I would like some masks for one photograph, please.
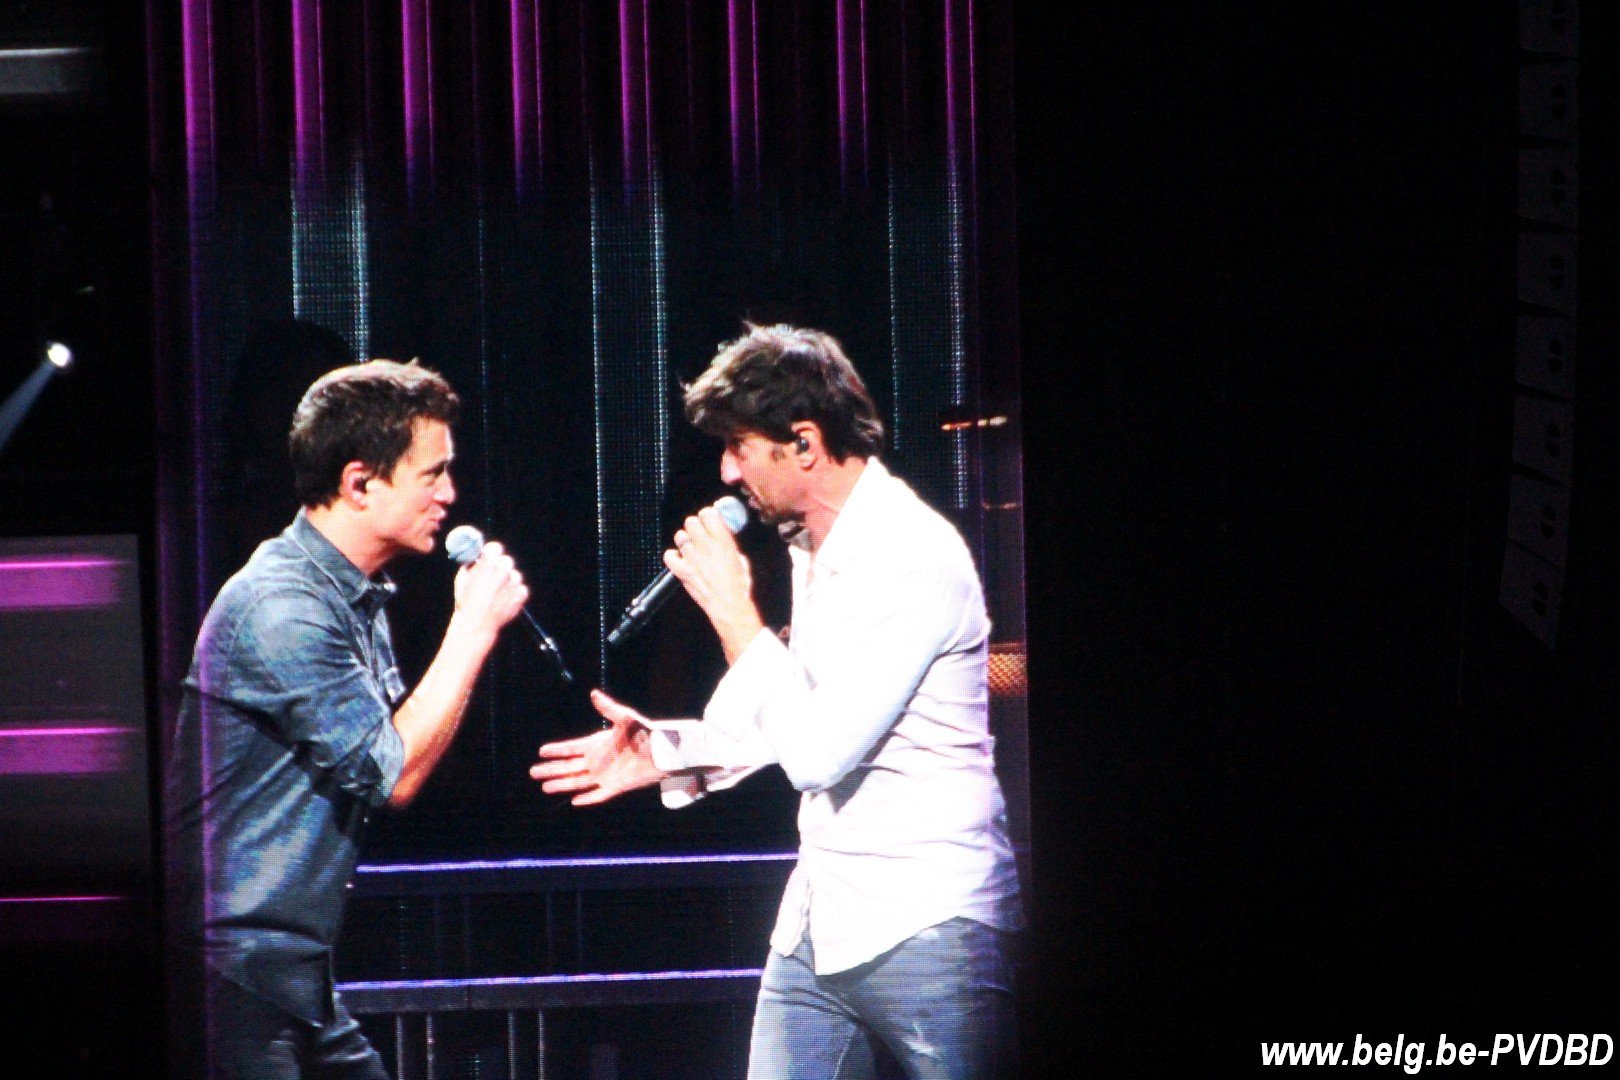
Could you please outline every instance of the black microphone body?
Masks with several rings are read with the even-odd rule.
[[[681,587],[679,580],[666,567],[653,580],[627,607],[619,623],[607,637],[608,645],[616,645],[625,638],[640,630],[652,617]]]
[[[612,646],[639,631],[666,602],[682,588],[679,581],[666,566],[653,580],[627,607],[619,623],[607,638],[607,644]],[[726,496],[717,501],[714,506],[728,530],[734,534],[738,533],[747,523],[747,508],[733,496]]]
[[[459,565],[467,566],[476,561],[484,544],[483,534],[473,526],[464,524],[452,529],[445,540],[446,554]],[[521,618],[542,653],[547,654],[555,664],[562,681],[566,684],[572,684],[574,678],[565,663],[558,647],[525,605],[520,612]]]

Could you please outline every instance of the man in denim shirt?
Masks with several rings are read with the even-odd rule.
[[[455,494],[449,471],[458,399],[442,377],[415,364],[375,361],[331,371],[308,389],[294,417],[289,444],[302,511],[281,535],[265,543],[219,593],[201,628],[166,766],[166,827],[174,1057],[181,1075],[236,1078],[387,1077],[379,1058],[334,993],[331,958],[362,836],[373,808],[408,804],[448,748],[498,633],[521,609],[528,592],[510,557],[493,543],[456,576],[456,606],[436,658],[408,697],[395,663],[385,606],[395,589],[381,569],[399,554],[431,552]]]

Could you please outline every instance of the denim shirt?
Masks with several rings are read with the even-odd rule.
[[[246,566],[225,584],[204,620],[188,675],[167,762],[165,801],[170,929],[172,943],[205,961],[210,974],[231,979],[296,1016],[319,1023],[331,1009],[331,954],[370,810],[386,803],[403,766],[404,748],[391,717],[405,690],[396,666],[384,605],[396,589],[389,580],[370,580],[300,514],[282,534],[260,546]]]

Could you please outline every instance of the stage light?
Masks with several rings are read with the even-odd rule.
[[[943,410],[939,421],[941,430],[948,433],[977,430],[981,431],[1007,427],[1015,422],[1008,411],[988,405],[955,404]]]
[[[1008,417],[1001,415],[984,417],[976,417],[964,419],[949,419],[941,421],[941,430],[948,432],[962,431],[976,429],[987,429],[1005,426],[1010,422]]]
[[[72,365],[74,357],[72,349],[62,342],[53,341],[46,344],[44,352],[46,360],[60,370],[65,370]]]
[[[72,349],[61,342],[49,341],[43,350],[43,358],[19,387],[0,404],[0,449],[4,448],[24,418],[43,392],[49,382],[73,363]]]

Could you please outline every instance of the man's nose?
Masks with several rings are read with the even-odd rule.
[[[721,458],[720,473],[722,482],[728,485],[732,485],[740,481],[741,474],[733,454],[728,450],[723,453]]]
[[[446,505],[450,505],[456,500],[457,494],[454,484],[449,475],[445,474],[438,489],[435,494],[437,500]]]

